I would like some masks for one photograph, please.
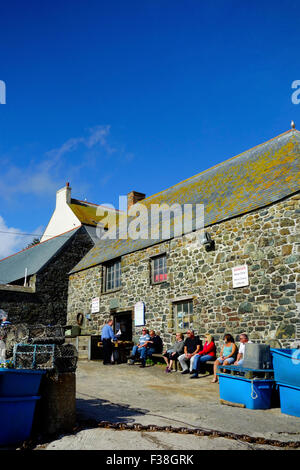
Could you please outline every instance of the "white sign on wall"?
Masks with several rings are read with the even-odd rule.
[[[91,304],[91,313],[99,313],[100,307],[100,299],[98,296],[97,298],[93,298]]]
[[[134,308],[135,320],[135,326],[144,326],[145,324],[145,306],[144,302],[141,301],[136,303]]]
[[[248,266],[246,265],[240,265],[242,266],[237,266],[233,268],[232,267],[232,272],[233,288],[237,288],[247,286],[249,285],[248,272]]]

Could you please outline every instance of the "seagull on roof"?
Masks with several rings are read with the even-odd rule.
[[[295,124],[293,120],[291,122],[291,128],[294,129],[295,129]]]

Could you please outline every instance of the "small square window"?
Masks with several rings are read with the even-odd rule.
[[[165,255],[158,256],[152,259],[151,262],[151,278],[152,284],[160,283],[166,281],[167,281],[167,270],[166,255],[164,254]]]

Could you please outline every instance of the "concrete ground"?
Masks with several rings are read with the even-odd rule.
[[[300,418],[284,415],[278,407],[267,410],[253,410],[223,405],[219,401],[219,385],[211,383],[212,376],[200,376],[195,380],[191,380],[189,375],[183,375],[179,372],[165,373],[162,365],[150,366],[143,369],[136,364],[132,366],[125,364],[106,366],[97,361],[79,361],[76,376],[78,421],[82,423],[92,420],[88,426],[83,426],[76,434],[62,436],[42,447],[48,450],[197,450],[205,449],[214,450],[282,449],[272,445],[245,442],[241,439],[218,435],[200,436],[170,432],[105,429],[97,426],[97,422],[105,421],[116,423],[167,426],[174,428],[203,428],[220,432],[238,434],[284,442],[300,442]]]

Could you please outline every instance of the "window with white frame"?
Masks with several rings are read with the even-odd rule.
[[[166,254],[162,254],[164,255],[157,256],[151,259],[151,278],[152,284],[154,284],[162,282],[167,281],[167,263]]]
[[[175,319],[176,331],[185,331],[189,329],[193,329],[193,300],[191,299],[189,300],[179,301],[173,304],[173,310]]]
[[[103,285],[104,289],[103,288],[104,292],[107,292],[121,287],[121,260],[115,260],[111,262],[104,265],[104,281]]]

